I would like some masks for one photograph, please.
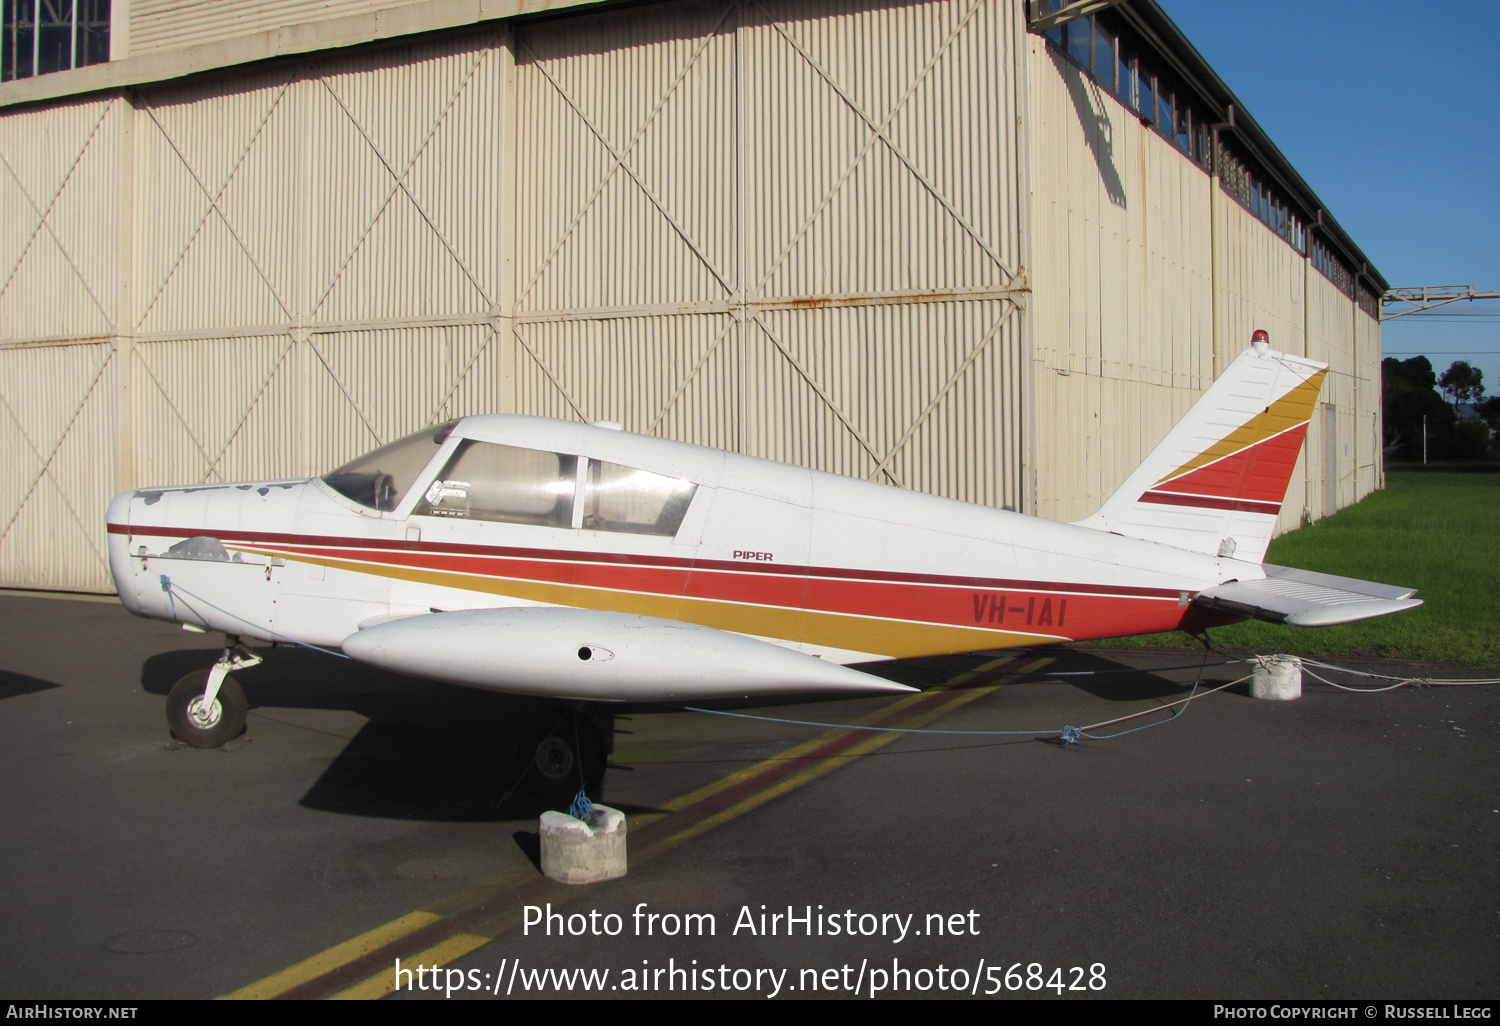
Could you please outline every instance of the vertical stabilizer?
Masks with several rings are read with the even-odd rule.
[[[1327,365],[1274,351],[1259,339],[1229,366],[1141,465],[1093,516],[1079,523],[1085,526],[1209,554],[1262,563],[1327,370]]]

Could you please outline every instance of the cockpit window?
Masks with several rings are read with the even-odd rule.
[[[465,518],[567,528],[572,524],[577,456],[468,440],[465,440],[427,491],[414,512],[423,515]]]
[[[676,535],[697,487],[693,483],[603,461],[590,460],[587,469],[581,524],[584,529],[665,536]]]
[[[448,436],[456,422],[451,421],[409,436],[378,449],[335,470],[323,478],[324,482],[336,491],[355,502],[380,511],[394,510]]]

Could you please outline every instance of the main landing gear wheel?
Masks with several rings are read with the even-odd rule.
[[[572,711],[562,714],[555,710],[535,717],[520,738],[519,751],[523,764],[525,788],[537,797],[548,802],[563,802],[574,798],[582,784],[586,792],[592,796],[598,795],[604,774],[606,759],[604,746],[594,725],[588,717]]]
[[[248,704],[240,686],[232,676],[225,675],[214,701],[206,707],[203,703],[210,671],[205,669],[188,673],[175,684],[168,697],[167,716],[172,735],[194,748],[215,748],[227,743],[245,730]]]

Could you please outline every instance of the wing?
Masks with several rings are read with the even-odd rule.
[[[1265,579],[1250,581],[1233,581],[1206,589],[1198,594],[1194,601],[1203,606],[1245,614],[1266,621],[1304,627],[1330,626],[1407,610],[1423,604],[1421,600],[1412,598],[1416,590],[1268,564],[1264,564]]]
[[[760,640],[694,624],[641,615],[549,606],[484,609],[424,614],[372,622],[344,640],[341,648],[352,658],[393,671],[486,689],[570,699],[642,702],[701,700],[810,693],[904,693],[918,690]]]

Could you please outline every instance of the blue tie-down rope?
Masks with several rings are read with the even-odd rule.
[[[575,744],[574,751],[579,773],[580,787],[569,809],[569,815],[586,823],[589,819],[592,811],[592,804],[586,793],[586,784],[583,765],[583,751],[581,747],[577,714],[573,718],[574,722]]]
[[[346,653],[296,640],[273,631],[255,622],[244,619],[173,583],[167,575],[160,573],[159,578],[162,589],[174,603],[181,595],[193,599],[224,615],[247,625],[257,632],[269,635],[272,639],[314,650],[345,659],[352,659]],[[206,623],[207,619],[195,609],[184,599],[182,604]]]

